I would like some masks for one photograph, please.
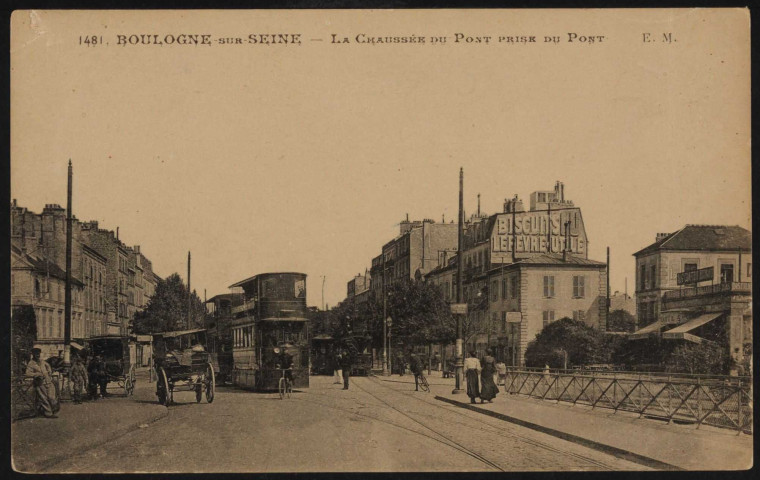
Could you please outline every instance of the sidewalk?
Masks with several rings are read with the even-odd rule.
[[[127,398],[113,388],[114,393],[112,397],[95,401],[90,401],[77,405],[70,402],[63,402],[57,418],[51,419],[38,417],[29,419],[20,420],[11,424],[12,465],[15,470],[26,473],[37,472],[65,458],[121,436],[129,432],[166,416],[168,411],[164,406],[158,404],[155,395],[155,386],[149,382],[147,373],[138,372],[136,386],[133,396]]]
[[[452,394],[455,379],[443,379],[434,371],[428,380],[431,388],[430,395],[440,401],[542,432],[659,469],[668,470],[678,469],[693,470],[741,470],[751,468],[753,464],[753,436],[744,434],[737,435],[735,431],[706,426],[697,429],[694,425],[668,424],[658,420],[640,418],[635,414],[599,408],[593,410],[589,407],[530,398],[525,396],[505,394],[501,385],[500,392],[492,403],[472,405],[465,393]],[[413,376],[409,375],[377,378],[383,381],[409,383],[413,391]]]

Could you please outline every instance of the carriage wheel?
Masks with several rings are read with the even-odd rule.
[[[420,375],[419,384],[420,388],[425,392],[429,392],[430,391],[429,384],[425,376],[424,375]]]
[[[210,362],[207,367],[206,378],[205,377],[206,387],[206,399],[208,403],[212,403],[214,399],[215,389],[215,376],[212,364]]]
[[[157,394],[159,403],[163,405],[168,406],[170,402],[168,380],[164,369],[161,366],[159,369],[157,388]]]

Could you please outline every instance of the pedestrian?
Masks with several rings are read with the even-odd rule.
[[[432,362],[434,366],[436,371],[440,372],[441,370],[441,361],[439,356],[438,353],[435,353],[433,357],[433,362]]]
[[[343,384],[343,379],[341,373],[341,358],[340,351],[336,351],[331,358],[331,365],[334,371],[334,384]]]
[[[496,364],[497,376],[498,380],[497,382],[497,386],[501,384],[506,386],[507,368],[506,364],[502,361],[500,361]]]
[[[468,358],[464,362],[464,369],[466,377],[466,388],[467,394],[473,404],[476,403],[475,398],[480,397],[479,386],[479,374],[481,370],[481,366],[479,360],[477,359],[475,351],[471,351]]]
[[[415,353],[411,353],[410,358],[410,368],[411,372],[414,376],[415,386],[415,391],[419,391],[419,379],[423,372],[423,366],[422,362],[419,358]]]
[[[88,384],[87,372],[79,356],[75,354],[72,358],[71,380],[73,385],[73,400],[75,404],[82,404],[82,394]]]
[[[56,414],[60,408],[52,378],[52,368],[47,362],[41,359],[41,346],[35,345],[32,349],[32,358],[27,365],[25,375],[33,378],[33,383],[36,397],[35,404],[36,409],[39,414],[47,418],[57,418]]]
[[[98,382],[100,389],[100,394],[101,398],[105,398],[108,396],[107,391],[107,385],[109,381],[109,375],[107,370],[107,366],[105,360],[102,356],[98,356],[98,364],[97,368],[98,374]]]
[[[403,355],[400,351],[396,353],[396,372],[400,375],[398,376],[403,376],[405,372],[405,362],[403,356]]]
[[[486,351],[486,356],[483,358],[481,376],[481,389],[480,393],[481,399],[481,403],[487,402],[492,403],[498,392],[498,388],[494,381],[494,377],[496,373],[495,359],[492,355],[492,351],[489,347]]]
[[[87,368],[88,378],[88,391],[90,399],[94,400],[98,400],[98,388],[100,383],[99,364],[99,355],[95,355],[91,357]]]
[[[340,357],[340,365],[342,370],[343,378],[344,390],[349,390],[349,381],[350,373],[352,365],[351,358],[349,354],[346,350],[342,350]]]

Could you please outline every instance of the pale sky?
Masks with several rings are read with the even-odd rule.
[[[11,194],[23,206],[40,213],[46,203],[66,204],[66,164],[71,157],[74,167],[74,214],[81,220],[99,220],[101,228],[120,229],[120,238],[129,245],[139,245],[162,277],[177,271],[185,279],[187,250],[192,251],[192,285],[201,296],[228,293],[228,285],[254,274],[272,271],[306,272],[309,305],[321,304],[321,276],[326,276],[324,301],[332,306],[345,297],[346,282],[369,266],[404,217],[456,220],[459,166],[465,169],[465,211],[474,213],[479,192],[483,212],[498,213],[504,199],[516,193],[527,202],[532,190],[551,190],[556,180],[564,181],[566,197],[582,209],[592,259],[605,261],[605,247],[611,246],[611,288],[622,291],[627,276],[630,294],[634,289],[634,252],[653,242],[657,232],[673,232],[688,223],[751,225],[750,146],[749,14],[742,10],[622,11],[446,11],[368,12],[16,12],[12,19]],[[209,33],[212,37],[301,32],[303,45],[116,46],[116,34]],[[360,45],[353,42],[357,35],[449,35],[447,45]],[[582,45],[563,42],[570,31],[606,36],[602,44]],[[489,45],[452,43],[455,32],[494,36]],[[535,35],[540,43],[528,45],[495,44],[498,35]],[[644,44],[641,32],[672,32],[676,42]],[[78,46],[78,36],[102,35],[109,46]],[[331,45],[331,33],[351,38],[351,45]],[[562,37],[560,45],[542,44],[544,34]]]

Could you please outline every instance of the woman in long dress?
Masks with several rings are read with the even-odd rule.
[[[487,401],[491,403],[493,399],[498,394],[498,388],[494,381],[494,376],[496,373],[495,359],[492,355],[492,350],[488,349],[482,363],[481,380],[481,391],[480,393],[481,403]]]
[[[479,374],[481,370],[481,366],[479,361],[476,357],[475,352],[470,352],[468,357],[464,362],[464,368],[466,379],[466,388],[467,394],[470,398],[472,404],[476,403],[475,398],[480,397],[479,384]]]

